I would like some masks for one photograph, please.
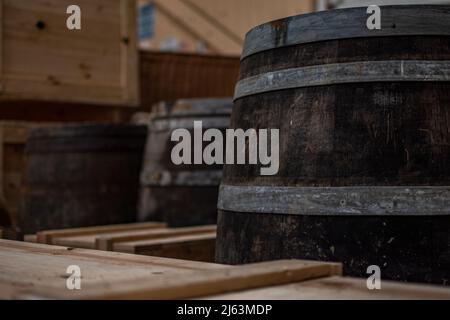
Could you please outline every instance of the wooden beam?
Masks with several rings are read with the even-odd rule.
[[[213,51],[223,54],[234,54],[242,49],[242,43],[239,42],[225,34],[216,26],[211,24],[208,20],[181,0],[152,0],[158,9],[180,25],[184,29],[189,30],[197,37],[205,41]]]
[[[132,281],[120,281],[110,284],[107,288],[88,284],[81,290],[70,291],[66,290],[50,291],[40,291],[32,293],[27,297],[75,299],[184,299],[202,297],[215,294],[287,284],[336,275],[341,275],[342,271],[341,264],[295,260],[273,261],[215,270],[205,270],[189,274],[177,275],[156,278],[149,281],[144,278]]]
[[[168,229],[163,229],[146,231],[138,232],[125,232],[121,234],[102,235],[96,238],[96,249],[109,251],[114,250],[114,245],[120,242],[135,241],[142,240],[168,237],[172,237],[176,235],[186,235],[199,234],[209,232],[215,232],[217,228],[216,225],[209,225],[211,226],[191,227]]]
[[[116,225],[100,226],[79,228],[67,229],[54,230],[42,231],[37,233],[37,242],[45,244],[54,244],[55,239],[59,238],[79,236],[93,235],[114,232],[128,231],[139,230],[148,230],[152,229],[163,228],[167,226],[163,223],[155,222],[147,222],[145,223],[121,224]]]
[[[207,297],[208,300],[234,300],[238,301],[253,300],[287,300],[291,299],[300,300],[334,300],[338,299],[347,300],[427,300],[450,300],[450,291],[447,287],[403,283],[383,280],[381,290],[368,290],[365,279],[334,276],[280,286],[256,289]]]
[[[175,236],[168,238],[136,241],[117,243],[114,246],[114,251],[119,252],[137,254],[151,256],[155,256],[196,261],[215,262],[215,252],[216,232],[210,233],[190,235]]]

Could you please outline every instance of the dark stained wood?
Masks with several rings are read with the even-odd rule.
[[[242,165],[225,165],[223,185],[249,187],[300,187],[317,188],[318,195],[325,188],[358,187],[373,187],[371,195],[377,196],[377,187],[399,187],[399,193],[407,187],[450,186],[450,82],[423,81],[419,82],[377,81],[364,83],[356,82],[320,86],[295,88],[251,95],[235,100],[231,124],[231,128],[272,128],[280,130],[280,169],[276,176],[260,176],[260,166]],[[230,204],[224,203],[219,213],[216,258],[218,262],[234,264],[283,258],[313,259],[344,262],[344,274],[349,275],[365,276],[368,265],[377,264],[382,268],[382,279],[448,284],[450,276],[450,216],[431,211],[397,215],[390,213],[387,209],[378,216],[365,212],[349,213],[345,215],[309,213],[307,208],[288,207],[290,215],[281,213],[243,212],[229,210]],[[298,44],[265,51],[243,57],[240,79],[289,68],[340,63],[399,60],[441,61],[450,60],[450,38],[447,34],[425,36],[419,33],[406,36],[342,39]],[[449,201],[448,194],[444,192],[443,204]],[[425,19],[420,24],[426,29],[429,21]]]
[[[146,135],[146,127],[130,125],[72,125],[49,128],[31,129],[26,147],[27,157],[27,167],[25,176],[23,200],[21,206],[18,225],[23,233],[35,233],[41,230],[82,227],[131,222],[135,221],[139,175]]]
[[[202,121],[203,127],[203,132],[210,128],[214,128],[224,131],[229,125],[229,119],[232,107],[231,99],[186,99],[171,103],[162,103],[156,107],[150,124],[141,178],[141,188],[139,208],[139,221],[166,221],[169,227],[178,227],[215,224],[217,219],[217,209],[218,189],[222,175],[222,165],[209,165],[204,164],[192,165],[187,164],[177,165],[173,164],[171,157],[172,148],[178,143],[170,141],[172,131],[177,128],[186,128],[191,134],[193,146],[193,121]],[[205,141],[204,146],[209,143]]]

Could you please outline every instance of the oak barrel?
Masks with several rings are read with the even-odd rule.
[[[172,149],[178,142],[171,141],[172,132],[177,129],[186,129],[191,135],[191,150],[194,151],[194,121],[202,121],[202,133],[211,128],[217,129],[223,132],[229,127],[230,116],[233,104],[231,98],[213,98],[209,99],[182,99],[172,103],[168,102],[162,102],[154,107],[149,126],[147,143],[141,177],[141,191],[139,209],[139,221],[165,221],[171,227],[214,224],[217,220],[217,208],[218,190],[222,174],[222,165],[218,164],[211,165],[201,164],[185,164],[177,165],[173,163],[171,157]],[[209,143],[202,143],[203,146]]]
[[[43,230],[82,227],[131,222],[135,221],[139,186],[139,177],[146,137],[146,127],[134,125],[89,124],[39,128],[30,130],[26,145],[27,164],[24,181],[23,197],[19,212],[19,226],[23,232],[29,234]]]
[[[366,26],[367,8],[351,8],[290,17],[256,27],[247,34],[241,62],[240,79],[236,86],[231,128],[279,128],[280,168],[275,176],[261,176],[258,165],[226,165],[220,192],[216,259],[218,263],[237,264],[276,259],[295,258],[344,262],[344,274],[365,277],[369,266],[380,266],[382,279],[448,284],[450,275],[450,5],[428,6],[381,6],[381,30],[369,30]]]

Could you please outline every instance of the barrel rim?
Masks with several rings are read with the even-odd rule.
[[[295,15],[261,24],[251,29],[246,33],[244,45],[241,57],[241,61],[255,54],[265,51],[294,45],[332,40],[367,37],[404,36],[425,35],[450,36],[450,5],[441,4],[425,5],[395,5],[379,6],[382,11],[382,30],[369,30],[366,26],[366,21],[368,17],[367,10],[368,6],[362,7],[345,8]],[[429,18],[428,28],[424,28],[424,18]],[[399,15],[399,9],[411,13]],[[342,27],[344,18],[348,20],[346,27]],[[318,26],[322,28],[317,31]]]
[[[100,137],[145,136],[147,132],[147,126],[140,124],[97,124],[87,123],[85,124],[64,124],[53,126],[48,126],[30,129],[28,136],[28,140],[39,140],[43,139],[48,140],[69,138],[90,137],[95,136]]]
[[[216,98],[195,98],[179,99],[173,102],[162,101],[156,104],[153,111],[149,114],[149,121],[176,118],[189,118],[205,116],[206,117],[228,117],[231,115],[233,104],[233,97],[218,97]],[[189,105],[192,107],[190,108],[183,109],[182,105]]]

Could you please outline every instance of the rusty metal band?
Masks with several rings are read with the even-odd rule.
[[[280,90],[307,87],[349,83],[423,81],[450,81],[450,61],[396,60],[391,61],[372,61],[334,64],[321,65],[287,69],[266,73],[240,80],[236,85],[234,98],[235,100],[246,96]]]
[[[263,24],[254,28],[247,33],[241,60],[256,53],[277,48],[293,45],[323,41],[345,39],[358,38],[396,36],[450,36],[450,5],[412,5],[410,6],[381,6],[381,29],[371,30],[367,29],[367,20],[371,14],[367,14],[367,7],[334,10],[295,16]]]
[[[350,216],[421,216],[450,215],[450,186],[432,186],[428,187],[416,186],[401,186],[397,187],[377,186],[372,187],[366,186],[320,188],[308,187],[280,187],[258,186],[241,186],[221,185],[219,194],[218,209],[226,211],[249,213],[258,213],[296,215]]]
[[[157,186],[161,187],[174,186],[219,186],[222,178],[222,170],[206,170],[202,171],[198,170],[196,171],[179,171],[175,172],[167,171],[144,171],[141,175],[141,186]]]
[[[201,121],[203,129],[213,128],[224,129],[229,127],[230,123],[230,117],[204,117],[196,119],[190,118],[174,118],[156,119],[149,124],[149,130],[154,131],[164,131],[169,130],[169,131],[181,128],[188,129],[194,129],[194,121]]]

